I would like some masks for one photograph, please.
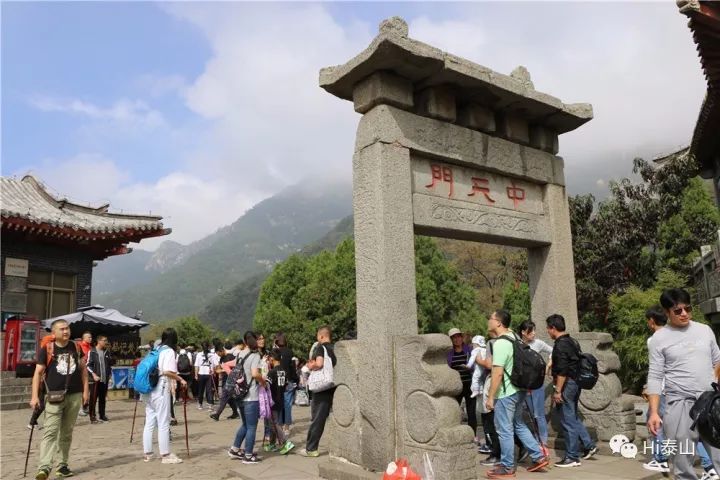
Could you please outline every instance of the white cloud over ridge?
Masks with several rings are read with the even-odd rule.
[[[170,172],[153,181],[138,181],[139,172],[126,172],[120,159],[109,153],[104,157],[87,155],[44,163],[39,170],[53,188],[86,201],[96,201],[95,193],[72,182],[68,172],[105,180],[113,187],[97,193],[97,198],[127,211],[158,212],[174,230],[173,239],[185,243],[196,240],[231,222],[259,200],[303,179],[317,177],[349,177],[358,116],[350,103],[339,100],[318,87],[318,72],[321,67],[343,63],[366,47],[377,32],[377,23],[339,22],[323,4],[293,3],[165,3],[160,8],[203,33],[212,50],[199,77],[148,74],[137,81],[147,91],[148,99],[118,101],[105,108],[79,100],[33,99],[36,109],[85,116],[89,121],[143,123],[172,131],[167,139],[173,164]],[[672,2],[665,4],[544,3],[540,4],[487,3],[451,5],[437,15],[407,16],[411,36],[506,74],[518,65],[527,65],[537,89],[561,98],[566,103],[591,102],[596,118],[580,129],[560,137],[560,155],[565,158],[570,193],[607,191],[607,179],[631,173],[633,155],[654,156],[689,141],[706,86],[685,20]],[[187,125],[174,125],[152,106],[152,98],[175,95],[197,117]],[[95,161],[101,167],[94,171],[86,163]],[[81,151],[100,151],[96,144]]]

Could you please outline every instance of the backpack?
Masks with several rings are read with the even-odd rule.
[[[244,367],[245,360],[254,353],[249,353],[238,362],[228,376],[224,388],[231,400],[242,400],[249,392],[252,380],[248,381],[245,374]]]
[[[510,376],[511,384],[518,388],[529,390],[535,390],[543,387],[546,367],[545,362],[541,355],[530,348],[530,346],[524,343],[516,336],[512,339],[502,334],[495,340],[505,339],[513,344],[513,367]]]
[[[157,385],[159,381],[158,361],[160,353],[168,347],[162,344],[159,348],[151,350],[142,360],[138,365],[135,373],[134,382],[134,390],[139,393],[144,394],[150,393]]]
[[[577,371],[575,381],[581,389],[588,390],[592,389],[599,379],[598,362],[595,356],[589,353],[583,353],[578,342],[574,339],[572,339],[577,349],[578,361]]]
[[[178,372],[181,374],[187,374],[192,372],[192,364],[189,357],[187,353],[185,354],[180,354],[177,362]]]
[[[703,393],[696,401],[690,411],[690,415],[693,420],[691,427],[693,431],[697,430],[701,440],[715,448],[720,448],[720,388],[717,383],[712,383],[712,390]]]

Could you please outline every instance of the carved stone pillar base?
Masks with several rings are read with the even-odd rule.
[[[455,398],[462,390],[459,374],[447,367],[447,353],[452,347],[448,337],[440,334],[429,334],[394,338],[394,352],[396,379],[396,396],[397,448],[398,456],[407,458],[412,466],[422,465],[423,455],[428,452],[437,478],[474,479],[477,475],[475,462],[477,456],[472,442],[474,435],[469,427],[461,424],[461,411]]]

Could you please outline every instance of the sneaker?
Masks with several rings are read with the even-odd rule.
[[[506,467],[501,465],[499,465],[487,472],[486,475],[487,477],[492,479],[495,478],[515,478],[515,469]]]
[[[521,463],[525,461],[529,456],[529,451],[523,447],[522,446],[519,450],[517,463]]]
[[[246,455],[242,461],[243,464],[255,464],[260,463],[261,459],[255,454],[251,454],[253,455]]]
[[[655,460],[651,460],[651,461],[643,464],[643,468],[647,470],[659,472],[664,473],[669,473],[670,469],[667,462],[660,462]]]
[[[170,424],[172,426],[177,426],[178,424],[178,423],[177,419],[173,419],[175,418],[171,419]]]
[[[39,469],[37,473],[36,472],[35,480],[47,480],[50,474],[50,470],[46,469]]]
[[[225,418],[228,419],[232,419],[230,420],[240,418],[239,414],[232,414],[229,416]]]
[[[88,414],[87,412],[82,409],[80,409],[78,413],[80,417],[81,416],[87,416]]]
[[[219,421],[219,416],[216,414],[214,413],[209,415],[209,418],[213,419],[215,421]]]
[[[154,454],[152,453],[148,454],[143,454],[143,461],[147,463],[154,459]]]
[[[577,467],[581,466],[581,462],[579,460],[575,460],[567,458],[563,458],[562,460],[554,464],[555,466],[560,468]]]
[[[500,459],[491,455],[484,461],[480,463],[483,464],[481,465],[492,467],[500,465]]]
[[[536,472],[548,466],[550,462],[548,458],[547,457],[543,457],[538,460],[533,462],[533,464],[529,467],[527,469],[528,472]]]
[[[166,464],[176,464],[183,463],[183,460],[178,457],[175,454],[171,453],[166,456],[162,457],[161,463]]]
[[[73,472],[69,469],[67,465],[61,465],[56,469],[55,473],[56,477],[63,478],[65,478],[74,476],[74,472]]]
[[[703,475],[702,480],[719,480],[720,478],[720,477],[715,469],[711,467],[705,471]]]
[[[200,404],[199,403],[197,409],[199,410],[203,410],[203,406]]]
[[[101,415],[100,420],[104,422],[108,422],[110,421],[108,417],[106,416],[102,416]]]
[[[591,458],[596,454],[598,453],[598,449],[597,446],[594,446],[589,449],[585,450],[584,455],[583,453],[582,459],[586,460]]]
[[[492,449],[486,444],[481,444],[478,448],[478,453],[485,454],[490,454],[492,453]]]
[[[278,448],[276,444],[272,443],[269,443],[264,445],[263,450],[266,452],[274,452],[278,450]]]
[[[300,451],[300,454],[306,457],[319,457],[319,451],[315,450],[316,451],[309,451],[306,449],[304,449]]]
[[[288,440],[285,443],[279,452],[281,455],[285,455],[289,453],[295,446],[292,442]]]
[[[240,460],[244,459],[246,453],[242,450],[234,450],[231,448],[228,450],[228,454],[231,458]]]

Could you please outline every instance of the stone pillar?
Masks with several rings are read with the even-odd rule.
[[[550,314],[559,313],[565,318],[567,330],[572,333],[578,332],[579,328],[572,248],[572,242],[569,217],[569,207],[564,185],[548,184],[544,188],[543,207],[552,243],[547,247],[532,248],[528,250],[528,267],[532,317],[538,323],[540,331],[544,332],[544,321]]]
[[[414,233],[413,226],[410,153],[408,149],[394,145],[377,142],[356,152],[353,162],[353,198],[355,230],[357,311],[358,338],[364,359],[359,365],[359,374],[363,384],[358,396],[362,410],[362,464],[370,469],[383,470],[394,458],[395,448],[394,439],[395,412],[392,340],[395,335],[417,334],[417,315],[415,277]]]

